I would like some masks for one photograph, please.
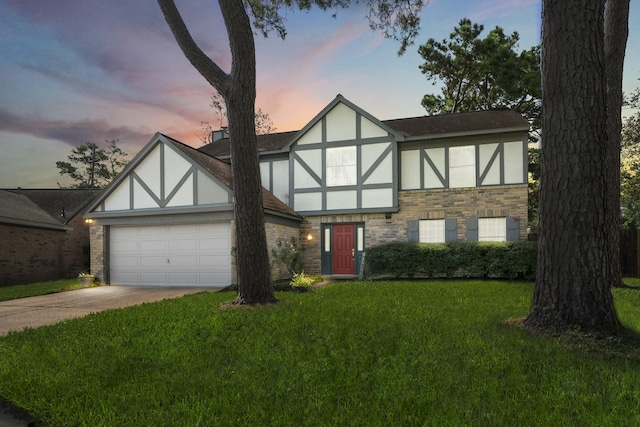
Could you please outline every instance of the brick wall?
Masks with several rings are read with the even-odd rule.
[[[66,232],[0,224],[0,286],[30,283],[58,279],[63,277],[62,264],[63,251],[62,249]]]
[[[503,217],[510,216],[520,218],[520,240],[527,240],[527,184],[517,185],[457,189],[400,191],[398,200],[399,206],[398,212],[391,214],[391,219],[386,219],[385,213],[337,215],[307,216],[301,225],[300,238],[307,248],[304,259],[307,273],[314,274],[321,272],[321,223],[365,223],[365,249],[392,242],[407,241],[407,220],[457,218],[457,241],[466,241],[466,219],[472,217]],[[313,240],[305,239],[310,234]]]
[[[82,270],[89,268],[89,235],[88,228],[84,223],[82,217],[79,215],[68,224],[74,228],[70,230],[52,230],[18,226],[14,225],[0,224],[0,286],[7,285],[30,283],[75,277]]]
[[[90,248],[89,225],[85,223],[81,215],[78,215],[67,224],[74,228],[67,232],[64,241],[62,248],[63,252],[61,268],[66,277],[76,277],[80,271],[89,270],[90,266]]]
[[[384,224],[394,226],[406,242],[406,221],[413,219],[434,219],[457,218],[457,241],[466,241],[466,218],[477,217],[503,217],[510,216],[519,218],[520,228],[520,240],[526,240],[528,219],[527,215],[528,199],[528,188],[526,184],[520,185],[496,186],[471,188],[436,190],[399,191],[399,212],[392,215],[392,220]]]

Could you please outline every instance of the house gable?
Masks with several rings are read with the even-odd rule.
[[[397,139],[403,139],[400,135],[368,113],[339,95],[329,105],[298,133],[290,145],[289,170],[291,171],[289,204],[298,212],[304,215],[324,213],[371,212],[391,212],[397,210],[397,185],[395,177],[397,173]]]
[[[145,148],[132,160],[121,174],[107,187],[103,193],[86,211],[96,217],[125,213],[129,211],[143,211],[150,214],[167,212],[174,208],[218,207],[218,209],[232,209],[232,191],[228,183],[222,181],[198,161],[187,154],[188,150],[177,142],[161,134],[156,134]],[[211,161],[216,161],[201,153],[196,152]]]

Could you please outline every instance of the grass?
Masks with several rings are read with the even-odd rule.
[[[220,308],[237,296],[234,292],[207,293],[101,313],[0,338],[0,395],[52,426],[181,426],[240,425],[317,426],[568,425],[640,425],[640,350],[623,342],[604,342],[600,348],[580,346],[580,340],[533,335],[509,324],[506,320],[527,315],[533,291],[532,284],[482,281],[397,282],[341,282],[306,294],[278,293],[280,304],[249,308]],[[640,331],[640,291],[626,289],[613,290],[619,315],[627,327]]]
[[[3,301],[15,299],[61,292],[83,288],[77,277],[72,279],[63,279],[51,281],[27,284],[0,287],[0,301]]]

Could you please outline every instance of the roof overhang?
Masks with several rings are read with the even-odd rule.
[[[444,139],[449,138],[464,137],[484,135],[495,134],[499,134],[521,132],[528,132],[530,127],[515,127],[491,129],[485,129],[469,131],[445,133],[429,134],[417,136],[405,137],[401,142],[406,142],[426,140]]]
[[[14,225],[26,227],[46,229],[57,231],[68,231],[73,229],[72,227],[67,225],[61,224],[54,224],[35,221],[32,221],[15,218],[0,217],[0,224]]]

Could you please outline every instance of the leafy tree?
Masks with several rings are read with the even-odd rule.
[[[538,131],[540,127],[541,103],[540,48],[536,46],[522,52],[518,53],[519,34],[515,32],[510,35],[505,35],[504,30],[497,26],[483,38],[479,38],[484,30],[484,26],[472,23],[469,19],[463,18],[447,40],[437,41],[432,38],[418,48],[419,53],[426,62],[419,67],[433,85],[439,82],[443,85],[440,95],[426,94],[422,100],[422,104],[429,114],[450,113],[505,108],[511,109],[519,113],[531,122],[530,140],[536,142],[539,138]],[[535,229],[537,222],[539,163],[539,152],[529,149],[529,169],[532,173],[529,188],[529,226]]]
[[[640,227],[640,117],[640,113],[637,113],[627,119],[623,126],[622,135],[621,158],[621,192],[620,190],[622,216],[625,226],[629,226]]]
[[[539,193],[540,183],[540,149],[530,147],[528,150],[528,219],[529,227],[534,233],[537,232],[538,224]]]
[[[620,327],[610,288],[621,283],[619,243],[619,170],[620,128],[615,121],[620,119],[622,100],[622,69],[628,31],[629,0],[543,0],[542,27],[542,128],[545,136],[542,144],[538,260],[533,304],[525,324],[535,329],[558,331],[574,328],[608,334],[617,332]]]
[[[110,140],[105,140],[107,145],[106,149],[99,148],[96,144],[91,142],[79,146],[72,149],[71,155],[67,156],[69,161],[57,161],[56,165],[59,170],[60,175],[67,175],[75,182],[69,188],[103,188],[125,167],[128,162],[125,158],[129,155],[118,146],[119,142],[118,138]],[[63,186],[58,183],[61,188]]]
[[[204,145],[208,144],[213,142],[213,136],[212,131],[220,129],[227,128],[227,114],[223,99],[218,93],[214,93],[211,98],[210,106],[216,111],[214,113],[215,121],[219,124],[214,128],[209,121],[201,121],[202,128],[197,135]],[[255,114],[255,130],[257,135],[263,135],[272,133],[277,130],[274,125],[268,113],[263,112],[259,107]]]
[[[541,108],[540,49],[536,46],[522,52],[517,52],[519,37],[517,32],[505,36],[504,30],[497,26],[481,39],[484,26],[473,23],[465,17],[450,35],[448,40],[437,41],[432,38],[418,48],[418,52],[426,62],[419,68],[434,85],[438,82],[444,84],[440,95],[426,94],[422,100],[422,104],[429,114],[451,113],[502,108],[509,108],[521,114],[531,122],[534,130],[539,129]]]
[[[624,105],[628,105],[635,108],[640,108],[640,87],[638,87],[629,95],[624,97]]]
[[[251,19],[255,28],[265,36],[271,31],[276,31],[283,39],[286,34],[284,19],[279,13],[280,8],[308,10],[314,5],[323,10],[349,7],[354,3],[347,0],[287,0],[280,2],[253,0],[219,0],[220,9],[227,30],[231,55],[231,70],[226,72],[206,55],[194,41],[172,0],[157,0],[162,12],[180,48],[191,63],[224,99],[228,118],[231,150],[231,163],[235,201],[234,208],[234,217],[236,233],[238,294],[235,304],[249,304],[275,301],[271,278],[264,222],[255,122],[256,76],[256,60],[254,38]],[[385,35],[401,41],[400,52],[404,52],[411,43],[419,27],[419,13],[423,5],[423,0],[366,0],[370,27],[384,30]]]

